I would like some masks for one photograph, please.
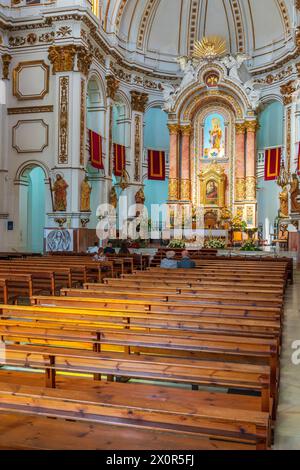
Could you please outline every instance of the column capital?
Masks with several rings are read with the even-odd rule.
[[[256,132],[258,128],[258,124],[257,120],[252,120],[250,121],[246,121],[245,124],[245,128],[247,132],[251,132],[255,133]]]
[[[186,125],[182,125],[180,126],[181,132],[183,136],[190,136],[192,132],[193,128],[192,125],[188,124]]]
[[[108,75],[104,78],[106,78],[106,87],[107,97],[113,100],[115,99],[115,97],[120,85],[120,81],[116,79],[113,75]]]
[[[280,87],[280,91],[282,95],[283,99],[283,102],[285,106],[292,104],[293,100],[293,94],[296,90],[295,86],[295,82],[294,80],[290,80],[289,82],[285,84]]]
[[[130,92],[131,96],[131,102],[132,110],[137,112],[144,113],[149,99],[149,95],[146,93],[144,93],[136,91],[132,91]]]
[[[240,134],[244,135],[245,133],[246,127],[246,123],[244,122],[242,123],[236,123],[235,128],[236,126],[236,134],[238,135],[242,135]]]
[[[178,134],[180,130],[180,126],[181,125],[177,124],[171,123],[173,124],[167,124],[170,134],[171,135],[178,135]]]
[[[3,54],[1,57],[3,68],[3,80],[8,80],[9,78],[9,68],[12,58],[12,56],[11,55],[6,53],[7,54]]]

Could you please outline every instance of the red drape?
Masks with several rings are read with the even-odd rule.
[[[151,180],[155,180],[164,181],[166,176],[165,163],[165,153],[164,151],[160,151],[148,149],[148,179]]]
[[[114,144],[114,174],[119,177],[122,176],[122,172],[126,169],[126,150],[125,146],[117,144]]]
[[[267,149],[266,148],[265,155],[265,181],[269,181],[276,180],[278,177],[280,173],[281,161],[282,152],[282,148],[278,147],[279,148]]]
[[[90,158],[92,166],[98,169],[104,169],[103,159],[102,148],[102,137],[98,134],[95,132],[89,129],[90,154]]]
[[[297,164],[297,172],[299,176],[300,174],[300,143],[299,141],[298,145]]]

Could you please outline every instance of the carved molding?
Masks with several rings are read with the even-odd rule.
[[[180,183],[181,199],[181,200],[186,201],[190,201],[191,199],[191,181],[188,179],[182,179]]]
[[[38,106],[26,107],[12,108],[8,108],[7,110],[7,114],[10,115],[14,115],[31,114],[38,113],[36,114],[42,113],[46,113],[53,112],[54,108],[52,104],[48,106]]]
[[[12,147],[19,153],[42,153],[45,148],[49,146],[49,127],[47,123],[42,119],[35,119],[31,120],[19,120],[16,125],[12,129]],[[24,134],[22,136],[22,132],[26,134],[30,136],[33,134],[35,135],[35,139],[30,139],[30,146],[26,146],[26,142],[24,140]],[[43,135],[39,136],[38,133],[39,128],[42,132]],[[20,139],[19,140],[18,135],[21,131]],[[31,129],[26,129],[29,127]]]
[[[39,100],[44,98],[49,92],[49,66],[42,60],[38,60],[34,61],[20,62],[17,66],[13,71],[13,94],[19,101],[34,100]],[[36,85],[36,93],[24,93],[24,90],[21,89],[22,79],[22,74],[26,69],[31,70],[38,69],[42,70],[43,74],[43,85],[42,83],[39,90],[38,88],[39,86],[34,76],[34,74],[31,78],[32,82]]]
[[[251,177],[246,177],[246,190],[245,194],[247,202],[248,201],[255,201],[256,199],[256,192],[257,182],[256,177],[250,176]]]
[[[245,200],[246,185],[246,181],[245,178],[237,178],[236,181],[236,186],[235,190],[236,196],[236,201],[240,201],[241,202]]]
[[[134,158],[135,162],[134,179],[136,181],[140,181],[141,177],[141,169],[140,171],[141,165],[141,131],[142,125],[141,118],[138,114],[135,117],[135,146],[134,144],[135,151]]]
[[[59,78],[59,103],[58,130],[59,134],[58,139],[58,164],[68,164],[68,151],[69,143],[68,145],[69,133],[69,77],[64,76]]]
[[[2,61],[2,65],[3,71],[2,69],[3,76],[1,77],[5,80],[8,80],[9,78],[9,68],[12,58],[13,57],[9,54],[3,54],[1,57]]]
[[[293,99],[293,94],[296,90],[295,86],[294,85],[294,81],[292,80],[286,84],[281,86],[280,89],[283,99],[284,105],[289,105],[292,103]]]
[[[177,179],[171,179],[170,177],[169,182],[169,197],[168,195],[169,201],[176,201],[178,200],[179,180]]]

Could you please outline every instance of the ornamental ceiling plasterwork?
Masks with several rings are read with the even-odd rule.
[[[160,60],[165,70],[172,69],[171,65],[175,56],[190,55],[193,51],[194,43],[203,37],[216,34],[222,36],[227,40],[229,52],[234,54],[240,52],[249,54],[253,59],[253,68],[261,67],[275,58],[283,57],[290,49],[287,44],[292,38],[295,4],[295,0],[144,0],[103,0],[102,9],[103,14],[102,23],[106,26],[107,32],[117,34],[122,45],[143,51],[143,57]]]

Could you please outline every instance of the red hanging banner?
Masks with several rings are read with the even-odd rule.
[[[102,150],[102,136],[91,130],[89,130],[90,153],[90,155],[91,165],[95,168],[104,170],[104,168]]]
[[[118,177],[121,177],[123,172],[126,168],[126,150],[125,146],[117,144],[114,144],[114,175]]]
[[[299,141],[298,146],[297,162],[297,174],[300,175],[300,143]]]
[[[281,146],[277,148],[270,149],[266,149],[265,154],[265,181],[269,181],[276,180],[278,177],[280,173],[282,150]]]
[[[161,151],[151,150],[149,148],[148,153],[148,179],[151,180],[155,180],[164,181],[166,177],[165,162],[165,151]]]

